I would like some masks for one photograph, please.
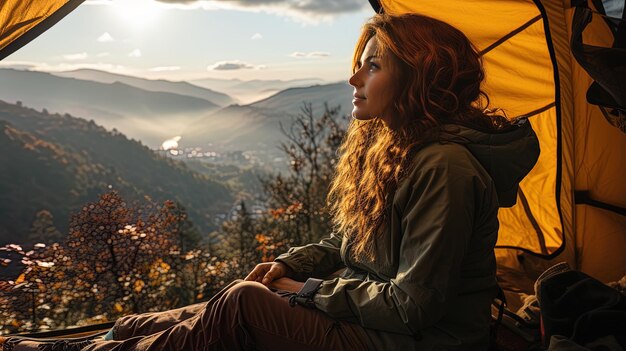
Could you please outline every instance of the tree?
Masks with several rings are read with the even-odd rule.
[[[48,245],[37,243],[31,251],[15,244],[0,248],[0,268],[10,265],[11,261],[21,262],[24,267],[13,279],[0,284],[0,333],[13,333],[26,330],[33,331],[70,326],[86,321],[95,322],[114,319],[124,314],[168,309],[199,301],[226,283],[229,266],[209,255],[208,251],[200,247],[182,253],[177,244],[189,236],[192,227],[183,208],[170,200],[157,205],[147,197],[145,203],[127,203],[116,191],[100,195],[98,201],[85,204],[80,211],[72,216],[67,242]],[[42,214],[43,219],[50,217]]]
[[[187,252],[197,248],[201,240],[201,235],[198,229],[190,219],[184,206],[179,202],[175,202],[173,207],[171,210],[172,214],[177,217],[177,228],[178,240],[177,244],[181,251],[182,252]]]
[[[246,275],[259,260],[259,256],[257,252],[257,242],[255,237],[257,233],[256,222],[248,211],[244,201],[240,201],[231,219],[223,224],[221,231],[221,238],[218,250],[220,257],[228,261],[232,261],[232,270],[233,278],[240,278]]]
[[[230,259],[237,257],[238,269],[233,268],[234,278],[244,276],[257,262],[271,260],[291,246],[297,246],[316,241],[328,234],[333,226],[326,205],[326,200],[337,157],[337,152],[345,134],[346,116],[340,117],[339,108],[326,107],[322,116],[316,116],[310,104],[304,104],[299,114],[294,117],[289,127],[280,126],[287,140],[280,145],[289,162],[289,168],[287,172],[260,178],[263,187],[267,211],[259,215],[252,216],[246,209],[245,204],[241,203],[235,216],[223,224],[220,234],[223,249],[217,253],[221,258]]]
[[[160,205],[154,204],[146,199],[147,203],[143,205],[130,205],[115,191],[101,195],[98,201],[87,205],[71,218],[69,238],[67,245],[76,269],[76,279],[82,283],[81,289],[92,298],[84,300],[96,302],[86,304],[84,310],[91,314],[109,313],[104,308],[114,305],[114,312],[118,313],[139,311],[154,303],[163,293],[168,284],[164,280],[169,276],[171,267],[171,256],[179,253],[176,243],[178,236],[179,216],[172,211],[175,207],[173,202],[167,201]]]
[[[50,244],[56,242],[60,242],[64,239],[64,235],[55,227],[52,214],[46,210],[37,211],[36,217],[31,226],[26,242],[33,243],[41,243]]]
[[[56,274],[58,266],[64,264],[62,252],[56,252],[57,243],[48,248],[45,244],[37,243],[30,249],[23,249],[22,246],[11,244],[0,248],[0,252],[3,253],[4,258],[0,258],[0,269],[10,265],[11,261],[20,262],[23,268],[17,276],[6,281],[0,281],[0,308],[3,312],[0,321],[0,332],[11,333],[26,330],[33,331],[52,328],[56,326],[55,321],[49,318],[56,306],[51,293],[60,286],[54,283],[60,280]]]
[[[337,159],[337,152],[345,134],[345,116],[340,117],[339,108],[329,108],[326,104],[324,113],[320,116],[316,117],[310,104],[304,104],[300,113],[293,120],[288,129],[281,125],[281,129],[288,141],[281,143],[281,148],[288,158],[290,167],[286,175],[278,174],[261,180],[264,188],[270,210],[268,214],[280,224],[274,230],[274,243],[284,239],[289,245],[301,245],[318,240],[330,232],[332,225],[326,206],[326,199]]]

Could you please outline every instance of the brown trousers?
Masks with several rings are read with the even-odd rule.
[[[369,339],[363,328],[355,324],[334,320],[318,310],[297,306],[291,307],[287,299],[256,282],[235,281],[218,293],[208,302],[163,312],[132,315],[118,319],[113,329],[114,341],[98,341],[84,349],[90,351],[129,350],[182,350],[189,351],[212,350],[294,350],[300,351],[315,350],[365,350],[372,349]]]

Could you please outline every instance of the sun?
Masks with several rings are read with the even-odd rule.
[[[130,26],[137,28],[143,28],[155,23],[161,12],[162,8],[160,4],[153,0],[114,0],[113,4],[118,15]]]

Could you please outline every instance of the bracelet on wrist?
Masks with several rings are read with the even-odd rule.
[[[314,308],[315,306],[313,298],[321,286],[323,280],[315,278],[308,278],[305,283],[297,294],[290,296],[289,303],[293,308],[296,304],[311,308]]]

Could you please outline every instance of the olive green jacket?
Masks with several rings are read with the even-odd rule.
[[[497,239],[498,227],[497,213],[499,207],[514,205],[517,194],[517,185],[535,164],[539,151],[538,141],[528,122],[506,132],[491,134],[456,125],[445,125],[440,142],[430,144],[416,153],[410,171],[393,196],[388,225],[383,229],[387,231],[375,239],[375,260],[371,262],[356,261],[347,255],[349,243],[336,233],[318,243],[293,248],[276,259],[295,271],[295,278],[325,277],[343,267],[347,268],[341,277],[324,281],[314,299],[316,308],[337,319],[345,320],[362,325],[370,337],[372,348],[384,350],[487,349],[491,302],[496,292],[496,264],[493,250]]]

